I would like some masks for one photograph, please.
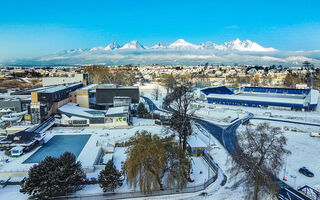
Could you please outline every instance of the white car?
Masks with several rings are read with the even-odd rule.
[[[311,135],[309,136],[314,137],[320,137],[320,133],[313,132],[309,134]]]

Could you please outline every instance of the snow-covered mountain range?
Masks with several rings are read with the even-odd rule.
[[[103,46],[99,47],[94,47],[89,50],[92,51],[97,51],[122,50],[127,49],[134,50],[150,50],[154,49],[157,50],[161,49],[180,50],[210,50],[233,51],[237,51],[260,52],[264,52],[277,51],[273,48],[265,48],[258,44],[249,40],[243,41],[237,38],[237,39],[220,45],[213,43],[209,41],[205,43],[201,43],[200,45],[193,44],[188,42],[183,39],[179,39],[172,43],[166,44],[160,42],[150,47],[145,46],[135,40],[128,43],[123,46],[117,43],[112,43],[104,47]],[[86,50],[81,50],[84,51]]]
[[[214,64],[235,64],[233,63],[244,64],[265,65],[280,64],[286,66],[300,65],[302,62],[307,60],[311,62],[316,66],[320,66],[320,50],[306,51],[282,51],[269,47],[267,48],[249,40],[242,41],[238,39],[221,44],[217,44],[210,41],[198,44],[193,44],[182,39],[179,39],[172,43],[162,43],[160,42],[150,46],[146,46],[135,40],[123,45],[114,42],[105,46],[101,46],[83,49],[74,49],[61,51],[50,55],[27,59],[12,60],[4,63],[5,64],[40,65],[62,65],[71,64],[86,65],[90,64],[109,65],[138,64],[173,64],[196,65],[200,63],[207,62]]]

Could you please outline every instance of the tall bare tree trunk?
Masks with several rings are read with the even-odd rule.
[[[255,181],[254,190],[254,200],[258,200],[258,196],[259,186],[259,182],[258,184],[259,180],[260,179],[256,179]],[[258,174],[257,170],[255,174],[256,176],[256,177],[260,175]]]

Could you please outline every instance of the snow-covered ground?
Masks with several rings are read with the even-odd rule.
[[[210,154],[215,162],[217,163],[227,177],[227,182],[224,186],[220,186],[220,184],[223,179],[223,174],[219,174],[217,181],[206,189],[208,196],[199,196],[198,194],[187,198],[188,200],[195,199],[225,199],[236,200],[245,199],[244,188],[242,184],[238,184],[241,178],[234,178],[230,177],[229,169],[230,165],[229,159],[231,159],[228,153],[222,145],[211,135],[206,131],[202,129],[198,129],[197,127],[193,125],[193,133],[205,143],[209,146],[210,143]],[[180,197],[177,199],[184,199],[184,197]]]
[[[279,178],[282,179],[284,175],[286,168],[287,176],[288,180],[286,181],[291,187],[297,188],[306,185],[313,187],[316,184],[320,184],[320,157],[318,156],[320,153],[320,138],[312,137],[310,135],[311,132],[319,132],[319,127],[278,122],[272,122],[271,126],[281,127],[284,135],[287,139],[287,144],[286,148],[291,151],[291,154],[287,156],[284,160],[284,165],[281,171],[280,170]],[[314,173],[314,178],[307,177],[297,171],[302,167],[304,166]],[[250,121],[254,127],[258,124],[266,121],[261,120],[250,120]],[[241,125],[237,131],[243,131],[245,127]]]
[[[7,200],[11,199],[18,200],[24,200],[28,199],[28,195],[26,194],[21,193],[18,191],[22,188],[18,185],[9,185],[4,188],[0,189],[0,199]]]
[[[199,105],[199,107],[194,114],[194,116],[198,117],[203,118],[216,124],[225,125],[227,125],[234,120],[238,119],[236,118],[241,118],[247,115],[248,114],[244,111],[240,109],[234,109],[221,107],[217,107],[211,104],[196,104],[194,105]]]
[[[158,83],[151,83],[141,86],[139,86],[140,95],[143,96],[150,98],[153,102],[158,108],[162,108],[162,106],[163,100],[167,94],[167,90],[162,86]],[[159,92],[158,100],[156,100],[155,91],[156,90],[160,91]]]

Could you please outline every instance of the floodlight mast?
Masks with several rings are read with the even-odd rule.
[[[203,85],[203,84],[205,72],[208,66],[208,62],[206,63],[205,63],[202,73],[201,81],[200,86],[201,88]]]
[[[302,63],[303,67],[305,67],[307,71],[307,84],[308,88],[311,88],[311,74],[312,72],[312,87],[314,90],[315,86],[315,72],[313,64],[312,65],[309,61],[305,61]],[[310,72],[311,69],[311,73]]]

